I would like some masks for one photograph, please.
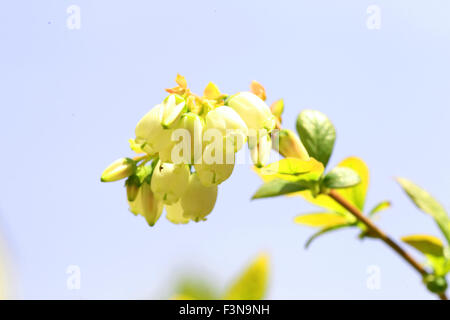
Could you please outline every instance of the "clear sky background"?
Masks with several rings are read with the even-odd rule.
[[[0,133],[2,180],[0,187],[0,230],[6,242],[16,281],[15,297],[25,298],[159,298],[182,272],[193,269],[211,276],[220,287],[227,283],[259,252],[267,251],[271,258],[270,299],[351,298],[362,299],[435,298],[425,291],[418,275],[382,243],[370,240],[357,241],[357,230],[339,231],[319,239],[306,251],[302,246],[314,230],[293,224],[295,215],[318,210],[297,197],[254,201],[249,199],[261,182],[248,166],[238,165],[231,178],[220,186],[217,204],[207,222],[182,226],[173,225],[163,218],[151,229],[143,219],[128,212],[122,183],[100,184],[100,173],[114,159],[132,154],[126,141],[133,137],[135,124],[149,109],[166,97],[163,89],[173,86],[176,73],[184,75],[193,89],[199,93],[210,80],[217,83],[222,91],[232,93],[248,89],[251,80],[258,80],[266,87],[269,101],[285,98],[284,126],[294,129],[296,115],[304,108],[318,109],[327,114],[337,127],[338,138],[330,165],[334,165],[347,156],[356,155],[365,159],[371,169],[371,182],[367,202],[369,207],[382,200],[393,200],[393,208],[383,213],[378,225],[395,237],[418,232],[440,235],[433,221],[413,207],[392,178],[396,176],[407,177],[429,190],[450,210],[450,152],[448,148],[450,88],[450,1],[261,1],[125,1],[50,0],[44,1],[3,1],[0,5]],[[66,267],[77,264],[81,270],[81,290],[68,290],[66,286]],[[381,10],[381,30],[369,30],[366,25],[368,5],[377,4]],[[81,30],[68,30],[66,8],[73,4],[81,7]],[[377,265],[381,272],[381,290],[369,290],[366,285],[367,267]]]

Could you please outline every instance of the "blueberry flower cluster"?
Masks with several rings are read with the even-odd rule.
[[[230,177],[235,165],[235,154],[247,143],[253,163],[260,168],[267,163],[272,145],[272,134],[277,124],[277,118],[265,102],[264,88],[254,81],[251,92],[242,92],[232,95],[222,94],[215,84],[209,82],[202,97],[191,92],[184,77],[178,75],[176,79],[177,86],[166,90],[169,94],[163,101],[152,108],[138,123],[135,130],[135,139],[130,140],[130,146],[138,155],[133,158],[121,158],[106,168],[101,177],[101,181],[108,182],[126,179],[125,183],[130,211],[145,218],[151,227],[156,223],[165,208],[167,219],[176,224],[203,221],[215,206],[219,185]]]

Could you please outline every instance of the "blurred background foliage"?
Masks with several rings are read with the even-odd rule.
[[[186,275],[180,278],[175,285],[172,299],[183,300],[216,300],[220,299],[233,300],[262,300],[266,295],[268,286],[269,274],[269,258],[267,254],[262,253],[257,256],[235,279],[229,282],[224,290],[217,288],[213,280],[197,275]]]

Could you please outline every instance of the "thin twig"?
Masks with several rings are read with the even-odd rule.
[[[422,277],[427,275],[429,273],[418,262],[405,251],[393,240],[380,229],[369,219],[355,206],[335,191],[331,190],[328,195],[352,214],[370,230],[374,235],[382,240],[410,264],[416,271],[420,273]],[[439,296],[441,300],[447,300],[446,293],[440,293]]]

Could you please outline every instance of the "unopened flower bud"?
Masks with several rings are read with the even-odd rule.
[[[163,149],[167,146],[170,141],[172,130],[168,129],[164,129],[161,123],[162,121],[163,110],[164,106],[160,104],[151,109],[138,123],[136,127],[135,132],[136,136],[135,143],[139,144],[144,151],[149,154],[153,154]]]
[[[157,198],[162,200],[166,204],[172,204],[178,201],[185,191],[188,185],[190,172],[188,166],[184,164],[175,164],[166,162],[164,163],[159,161],[154,169],[151,180],[151,188]]]
[[[132,201],[128,200],[129,208],[130,211],[135,215],[142,215],[142,204],[141,197],[142,191],[140,187],[136,196],[136,198]]]
[[[142,214],[145,218],[150,226],[154,225],[160,217],[163,210],[163,202],[155,197],[154,193],[152,192],[150,184],[146,182],[144,182],[141,187],[141,200]]]
[[[133,201],[136,199],[139,189],[140,185],[139,179],[136,175],[132,175],[126,180],[125,184],[126,188],[127,196],[128,201],[132,202]]]
[[[272,114],[268,106],[261,98],[250,92],[241,92],[230,97],[227,103],[229,107],[235,110],[244,121],[249,129],[253,129],[256,130],[264,128],[270,131],[275,127],[275,118]]]
[[[185,105],[185,100],[180,96],[175,94],[171,94],[165,99],[163,103],[163,109],[161,121],[163,128],[168,128],[175,124],[180,117],[184,109]]]
[[[448,286],[445,276],[438,276],[433,274],[429,274],[425,276],[424,276],[423,280],[427,287],[431,292],[437,293],[441,293],[446,291]]]
[[[279,152],[282,156],[287,157],[297,158],[303,160],[308,161],[310,158],[306,149],[298,137],[293,131],[286,129],[278,130],[273,132],[273,148]]]
[[[204,219],[214,208],[217,197],[218,187],[215,185],[208,187],[205,186],[201,183],[197,173],[192,173],[189,178],[189,184],[185,192],[181,198],[180,203],[183,210],[183,215],[185,218],[189,218],[195,221],[205,220]]]
[[[136,165],[135,161],[129,158],[120,158],[107,167],[103,172],[101,178],[101,182],[111,182],[123,179],[128,177],[134,173],[136,169]]]
[[[256,143],[251,146],[250,139],[249,142],[250,152],[253,163],[259,168],[265,166],[269,160],[270,154],[270,152],[272,148],[272,143],[270,135],[266,132],[265,134],[259,135],[258,139],[257,139]]]
[[[201,112],[202,108],[200,101],[199,102],[197,97],[190,95],[192,96],[188,96],[186,100],[186,107],[188,112],[192,112],[198,114]]]

